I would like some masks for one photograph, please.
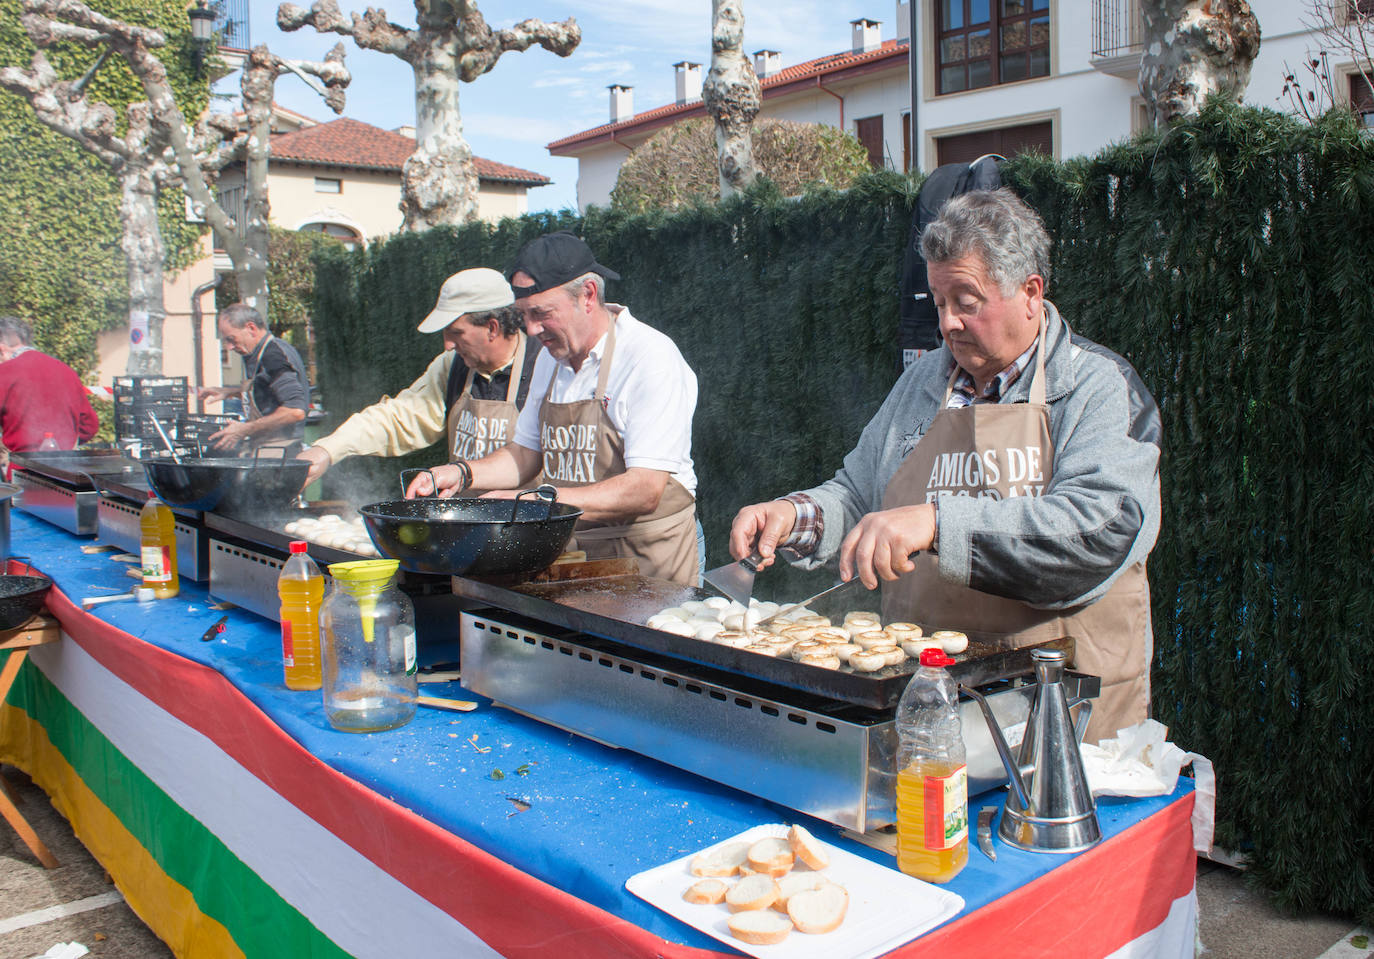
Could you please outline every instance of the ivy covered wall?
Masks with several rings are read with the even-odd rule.
[[[1218,777],[1218,843],[1247,857],[1251,874],[1287,906],[1339,912],[1374,923],[1374,729],[1366,702],[1374,677],[1374,390],[1374,144],[1347,114],[1332,114],[1311,127],[1269,111],[1212,105],[1202,116],[1090,157],[1061,163],[1041,157],[1018,157],[1004,171],[1009,183],[1041,212],[1055,241],[1048,294],[1075,329],[1128,357],[1159,401],[1164,429],[1162,533],[1150,562],[1155,640],[1153,709],[1178,743],[1215,760]],[[896,279],[915,191],[901,178],[874,176],[850,191],[783,200],[763,190],[731,203],[658,215],[521,220],[399,239],[354,256],[320,259],[317,304],[324,399],[335,420],[418,376],[441,344],[413,332],[447,273],[473,265],[503,266],[523,238],[559,225],[582,231],[600,259],[626,277],[608,292],[675,339],[700,378],[693,446],[711,566],[727,561],[725,532],[738,506],[812,484],[832,473],[895,378]],[[796,598],[808,584],[772,570],[758,580],[759,594]],[[371,464],[394,496],[394,463]],[[413,459],[432,464],[444,458],[437,448]]]
[[[127,283],[124,256],[119,246],[118,187],[105,165],[74,142],[40,124],[24,99],[0,90],[0,242],[0,311],[25,318],[34,326],[36,346],[86,373],[94,367],[97,332],[127,325]],[[90,7],[106,15],[161,29],[169,42],[159,53],[185,115],[198,116],[208,104],[207,80],[195,77],[189,65],[190,27],[185,0],[91,0]],[[189,264],[201,227],[187,223],[180,189],[165,191],[159,208],[169,272]],[[120,57],[111,57],[88,87],[87,98],[115,106],[123,130],[123,108],[144,98],[142,88]],[[0,0],[0,65],[28,66],[34,49],[20,22],[21,0]],[[67,43],[47,49],[49,59],[64,80],[79,78],[96,59],[97,51]]]

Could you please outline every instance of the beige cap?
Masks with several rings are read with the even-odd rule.
[[[462,314],[491,310],[513,305],[514,299],[510,286],[500,272],[487,268],[473,268],[464,270],[449,277],[442,286],[435,307],[418,326],[419,332],[430,333],[443,330]]]

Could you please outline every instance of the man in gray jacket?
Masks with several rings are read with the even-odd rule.
[[[857,575],[870,590],[882,583],[884,620],[912,620],[928,628],[954,628],[996,645],[1018,646],[1067,635],[1076,637],[1075,667],[1102,677],[1104,687],[1087,734],[1091,742],[1148,717],[1151,626],[1145,562],[1158,534],[1160,426],[1156,404],[1132,367],[1122,358],[1074,333],[1044,296],[1050,241],[1038,216],[1009,190],[972,192],[951,200],[921,238],[945,345],[922,356],[903,374],[835,477],[818,487],[741,509],[731,531],[731,552],[741,558],[757,548],[768,564],[779,548],[787,560],[813,568],[837,559],[844,580]]]

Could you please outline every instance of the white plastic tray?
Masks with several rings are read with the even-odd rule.
[[[888,868],[823,842],[831,863],[821,874],[846,888],[849,894],[849,908],[842,926],[829,934],[809,935],[793,930],[783,942],[773,945],[752,945],[733,938],[727,924],[731,914],[725,903],[713,905],[691,904],[682,899],[683,892],[696,880],[689,868],[695,852],[630,877],[625,887],[641,899],[734,948],[761,959],[833,959],[838,956],[854,959],[873,958],[904,944],[960,912],[965,905],[963,898],[942,888],[904,875],[893,865]],[[763,824],[705,848],[743,841],[751,842],[771,836],[786,836],[789,827],[783,824]],[[793,871],[810,871],[799,860]]]

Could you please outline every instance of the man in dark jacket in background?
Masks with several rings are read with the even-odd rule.
[[[220,311],[217,318],[219,336],[226,346],[243,356],[244,380],[239,386],[199,388],[201,399],[220,400],[236,395],[242,397],[246,421],[233,422],[209,437],[210,445],[218,450],[233,450],[246,442],[250,448],[266,445],[286,445],[288,457],[299,451],[304,432],[304,420],[309,407],[309,387],[301,358],[294,347],[271,334],[258,310],[239,302]]]

